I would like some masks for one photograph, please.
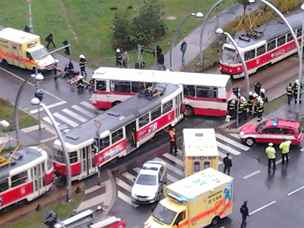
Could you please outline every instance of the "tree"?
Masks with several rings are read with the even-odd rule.
[[[112,44],[113,48],[118,48],[129,49],[130,47],[130,27],[130,23],[127,11],[118,11],[120,12],[116,12],[113,22],[113,30],[112,28],[113,33]]]

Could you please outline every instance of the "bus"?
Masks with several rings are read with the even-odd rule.
[[[93,119],[69,131],[63,135],[65,144],[64,147],[69,156],[71,167],[72,180],[80,180],[85,178],[98,172],[98,168],[117,158],[123,157],[132,152],[153,137],[158,132],[169,126],[173,126],[184,117],[181,111],[183,98],[183,92],[182,87],[178,85],[157,83],[153,86],[146,89],[136,95],[106,111]],[[58,176],[65,177],[66,173],[65,171],[66,167],[61,145],[59,140],[54,141],[55,154],[53,162],[54,163],[55,171]]]
[[[246,63],[250,75],[265,67],[284,59],[297,52],[297,48],[294,40],[287,26],[281,21],[272,21],[260,27],[252,34],[237,33],[235,40]],[[219,68],[222,73],[231,75],[233,79],[244,77],[243,69],[240,58],[234,47],[230,42],[225,42],[222,47],[222,51],[219,62]],[[302,32],[302,27],[301,23],[304,19],[304,13],[298,13],[287,17],[288,22],[290,23],[300,43],[301,40]]]
[[[227,109],[227,102],[233,96],[231,78],[227,75],[180,72],[164,71],[150,70],[130,69],[103,67],[99,67],[94,73],[92,77],[94,81],[95,85],[94,91],[89,101],[98,109],[107,109],[131,97],[152,83],[170,83],[184,86],[183,87],[184,97],[183,103],[185,108],[184,114],[188,116],[194,115],[207,116],[214,116],[221,117],[226,115]]]
[[[13,153],[7,157],[0,156],[0,210],[5,208],[16,203],[24,200],[31,201],[49,191],[53,184],[54,178],[54,169],[51,161],[49,160],[47,152],[40,148],[36,147],[28,147]]]

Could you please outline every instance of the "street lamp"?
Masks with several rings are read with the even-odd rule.
[[[175,34],[172,39],[171,43],[170,56],[170,70],[173,70],[173,61],[172,56],[173,48],[175,47],[176,43],[176,41],[180,33],[180,30],[182,26],[186,21],[189,17],[199,18],[203,18],[204,16],[205,15],[201,12],[195,12],[197,13],[192,13],[187,15],[182,19],[178,25],[177,25]]]
[[[32,0],[26,0],[28,4],[28,24],[30,32],[33,33],[33,29],[32,16],[32,10],[31,6]]]
[[[60,141],[63,153],[65,157],[66,165],[67,183],[67,187],[66,198],[68,202],[70,200],[71,192],[71,169],[69,157],[65,147],[65,143],[63,137],[59,128],[52,114],[44,103],[42,103],[40,99],[36,97],[33,97],[31,100],[31,104],[35,106],[42,107],[43,110],[45,111],[49,118],[52,124],[55,129],[57,135]]]
[[[289,23],[283,14],[271,3],[265,0],[257,0],[259,1],[270,7],[284,22],[287,26],[290,31],[296,45],[299,59],[299,72],[298,79],[301,86],[302,78],[302,50],[299,43],[296,35],[294,31]],[[301,93],[300,89],[301,89],[299,85],[299,90],[297,96],[297,100],[299,101],[300,99],[300,93]],[[248,0],[249,3],[254,3],[257,1],[255,0]],[[304,7],[303,4],[302,4],[301,8],[303,11]],[[302,27],[302,36],[303,34],[303,25]],[[302,22],[303,24],[303,19]],[[303,36],[302,39],[303,41]],[[299,102],[297,103],[299,104]]]
[[[31,79],[32,77],[35,81],[35,97],[36,97],[40,99],[40,101],[42,101],[43,95],[43,93],[41,89],[39,89],[39,82],[43,80],[44,78],[44,76],[40,73],[38,73],[37,71],[33,74],[31,74]],[[41,109],[39,105],[38,108],[38,113],[39,127],[39,131],[41,131]]]
[[[236,50],[237,51],[241,61],[243,68],[245,76],[246,84],[246,95],[250,94],[249,93],[250,88],[249,75],[247,66],[241,51],[238,46],[236,42],[231,35],[227,32],[223,31],[223,29],[221,28],[217,28],[216,31],[217,34],[224,35],[229,39]]]

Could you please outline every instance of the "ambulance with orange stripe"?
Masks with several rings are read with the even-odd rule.
[[[211,224],[215,225],[219,224],[222,219],[232,213],[233,203],[233,178],[212,168],[208,168],[204,170],[187,177],[170,185],[165,188],[165,198],[158,203],[152,214],[146,222],[144,228],[197,228],[207,226]]]
[[[11,28],[5,28],[0,31],[0,60],[12,65],[22,68],[31,70],[35,68],[35,67],[40,70],[53,70],[57,61],[50,55],[45,47],[41,44],[40,40],[40,36],[15,29]]]

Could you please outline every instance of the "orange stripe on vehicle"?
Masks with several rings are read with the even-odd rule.
[[[35,62],[34,61],[24,57],[15,55],[15,54],[10,53],[6,52],[1,52],[0,50],[0,57],[3,58],[7,58],[19,61],[25,64],[33,64],[34,66]]]

